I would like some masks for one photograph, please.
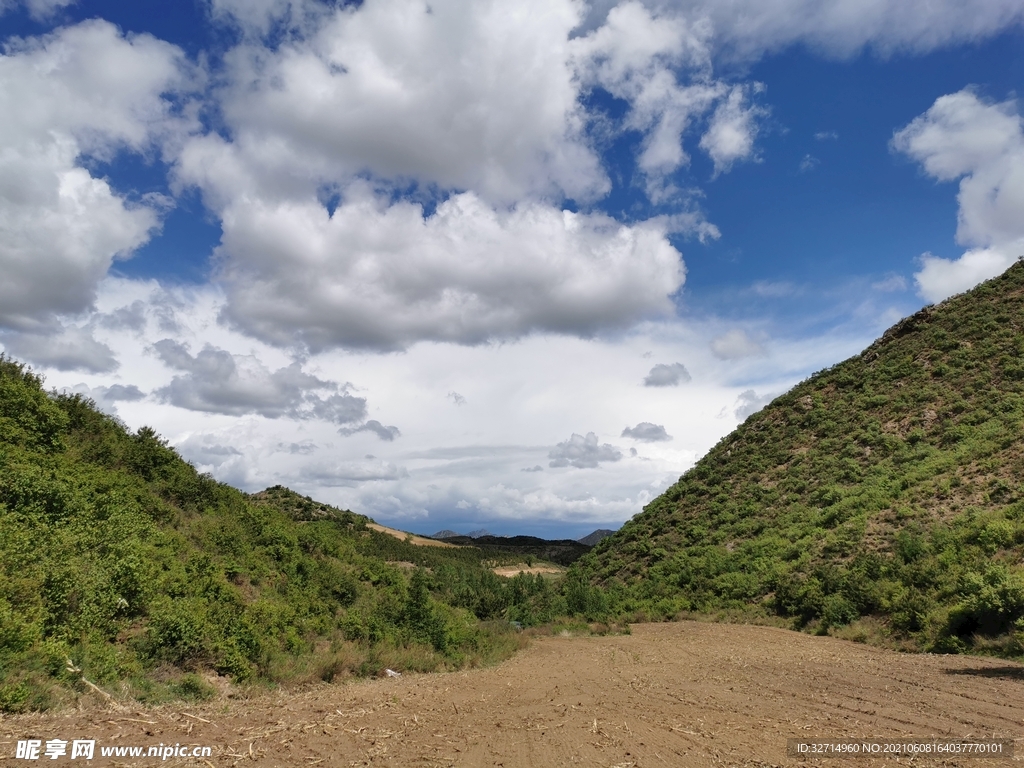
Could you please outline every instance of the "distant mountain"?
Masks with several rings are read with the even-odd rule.
[[[443,539],[455,537],[466,537],[474,539],[486,536],[493,536],[490,532],[485,529],[478,529],[465,534],[460,534],[449,529],[445,529],[434,534],[431,538],[438,539]]]
[[[578,563],[577,567],[620,614],[666,619],[686,611],[786,617],[809,631],[834,631],[854,639],[879,639],[902,647],[947,652],[974,650],[1020,656],[1024,646],[1024,264],[1019,261],[999,277],[902,320],[860,354],[810,377],[745,421],[659,497]]]
[[[594,546],[604,539],[616,532],[610,529],[598,529],[587,535],[576,540],[580,543],[589,546]]]

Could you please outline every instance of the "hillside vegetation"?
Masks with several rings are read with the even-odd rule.
[[[199,473],[147,427],[132,433],[81,396],[46,393],[37,375],[0,355],[0,712],[45,708],[83,692],[151,702],[208,695],[211,672],[242,682],[299,682],[380,673],[385,667],[422,670],[454,668],[506,657],[521,644],[508,623],[535,624],[566,612],[566,600],[542,577],[497,578],[489,568],[519,557],[475,548],[418,547],[367,527],[368,518],[319,503],[278,486],[250,496]]]
[[[503,553],[514,553],[521,558],[535,558],[556,563],[567,567],[592,549],[590,545],[574,540],[548,540],[524,535],[507,537],[503,536],[486,535],[473,537],[457,534],[441,538],[443,541],[461,546],[472,546],[482,550]]]
[[[901,321],[861,354],[809,378],[748,419],[643,511],[577,563],[578,574],[602,589],[593,611],[608,609],[625,615],[670,618],[682,612],[734,613],[747,618],[784,617],[799,627],[859,639],[884,639],[903,647],[944,651],[976,651],[1020,655],[1024,647],[1024,263],[1019,262],[1000,277]]]

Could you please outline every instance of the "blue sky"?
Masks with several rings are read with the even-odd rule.
[[[45,374],[50,385],[84,393],[132,427],[152,424],[201,469],[250,491],[278,483],[424,534],[446,528],[569,537],[620,524],[671,483],[738,422],[803,377],[859,351],[896,319],[997,274],[1024,252],[1024,143],[1018,95],[1024,83],[1024,8],[1012,0],[859,3],[848,0],[768,0],[623,2],[374,0],[344,7],[312,0],[210,0],[164,5],[64,0],[0,0],[0,111],[9,116],[0,137],[0,346]]]

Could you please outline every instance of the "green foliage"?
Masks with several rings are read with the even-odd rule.
[[[385,666],[429,670],[484,663],[513,652],[509,619],[529,626],[566,611],[558,591],[542,578],[499,579],[490,569],[499,562],[518,562],[518,555],[471,548],[418,547],[367,527],[368,518],[316,502],[279,486],[248,496],[197,472],[148,426],[132,433],[79,395],[46,394],[39,378],[19,364],[0,355],[0,632],[0,712],[40,709],[87,691],[82,679],[151,702],[207,698],[212,691],[200,675],[213,672],[242,681],[285,682],[379,673]]]
[[[828,632],[863,619],[906,648],[1021,654],[1024,620],[1024,376],[1020,375],[1024,338],[1024,264],[1018,263],[1002,276],[970,292],[901,321],[862,354],[811,377],[751,417],[639,515],[577,563],[586,583],[603,591],[613,614],[664,619],[679,611],[744,611],[750,618],[780,616],[811,631]],[[571,611],[582,613],[583,588],[567,580]]]

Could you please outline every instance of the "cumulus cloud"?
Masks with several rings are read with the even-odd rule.
[[[272,31],[284,29],[294,31],[311,28],[314,23],[328,12],[328,6],[314,0],[209,0],[209,7],[211,15],[216,21],[233,26],[242,32],[245,37],[258,39],[270,35]]]
[[[214,442],[217,438],[212,435],[195,435],[187,438],[176,446],[179,452],[194,463],[202,466],[219,467],[228,462],[237,461],[243,457],[243,453],[235,447]]]
[[[920,259],[922,266],[921,270],[915,274],[919,294],[928,301],[937,302],[956,294],[968,290],[984,281],[1000,274],[1008,268],[1017,257],[1010,251],[999,249],[971,249],[956,259],[941,258],[928,253],[923,254]],[[1024,255],[1024,244],[1017,249]]]
[[[602,462],[618,462],[622,457],[622,453],[609,443],[600,444],[596,434],[591,432],[584,436],[573,433],[568,441],[557,444],[549,453],[549,467],[556,468],[571,466],[578,468],[595,468]]]
[[[648,194],[658,198],[665,194],[661,178],[690,162],[682,142],[684,134],[694,121],[714,109],[709,125],[699,145],[714,161],[716,175],[729,169],[736,160],[752,158],[758,118],[764,114],[764,109],[747,103],[754,86],[728,84],[713,78],[710,51],[713,29],[704,16],[688,17],[662,9],[654,13],[639,2],[624,2],[611,9],[602,25],[573,42],[582,82],[598,86],[631,105],[623,127],[644,133],[638,165],[649,177]],[[678,73],[689,75],[680,80]]]
[[[872,2],[839,0],[675,0],[673,6],[690,17],[708,19],[715,31],[715,47],[721,56],[751,60],[797,43],[803,43],[824,54],[841,58],[852,56],[867,46],[884,55],[900,51],[923,53],[943,46],[977,41],[1024,21],[1024,7],[1016,0],[879,0]]]
[[[741,422],[761,409],[775,398],[774,394],[758,395],[755,390],[750,389],[743,392],[738,396],[734,410],[735,417]]]
[[[173,405],[191,410],[237,415],[256,413],[268,418],[320,419],[339,424],[353,423],[366,417],[366,400],[349,394],[347,388],[302,372],[299,362],[272,372],[253,356],[234,355],[225,350],[208,345],[193,356],[187,346],[168,338],[154,343],[153,350],[167,366],[185,373],[173,377],[170,384],[156,391],[159,398]],[[316,392],[327,390],[332,394],[321,395]]]
[[[385,426],[376,420],[369,420],[357,427],[352,428],[346,427],[339,429],[339,433],[344,436],[348,436],[362,432],[369,432],[374,434],[382,440],[390,442],[401,435],[399,429],[394,426]]]
[[[116,402],[132,402],[142,400],[146,395],[135,385],[128,385],[116,384],[108,386],[101,386],[91,387],[83,383],[70,388],[71,392],[80,394],[92,400],[100,410],[115,415],[117,414]]]
[[[938,301],[969,288],[1004,271],[1024,250],[1024,221],[1020,214],[1024,207],[1024,125],[1015,100],[998,103],[987,103],[969,88],[940,98],[928,110],[894,135],[892,146],[920,163],[927,174],[940,181],[959,181],[957,241],[970,249],[954,261],[926,253],[921,258],[922,268],[915,276],[920,294],[929,301]]]
[[[190,127],[190,121],[177,116],[168,95],[181,94],[191,88],[191,74],[180,49],[145,34],[124,38],[113,25],[95,19],[39,38],[8,41],[5,54],[0,57],[0,131],[0,272],[0,325],[24,329],[37,328],[55,313],[73,314],[91,307],[97,285],[115,258],[123,258],[146,242],[159,221],[160,206],[130,201],[80,165],[83,158],[110,159],[120,148],[142,153]]]
[[[702,137],[699,146],[713,159],[715,176],[729,170],[736,161],[755,158],[754,145],[758,129],[757,119],[767,115],[767,109],[749,104],[749,91],[759,92],[759,86],[735,86],[731,88],[726,98],[716,107],[708,128]]]
[[[96,321],[100,326],[113,330],[129,330],[138,332],[143,330],[146,326],[146,304],[139,299],[127,306],[121,307],[111,312],[96,315]]]
[[[564,0],[525,0],[514,8],[498,0],[438,0],[430,3],[372,2],[311,15],[291,12],[299,3],[275,3],[270,13],[245,10],[244,16],[314,19],[273,51],[251,40],[226,55],[227,84],[220,94],[223,112],[234,133],[243,164],[265,175],[260,179],[285,190],[296,174],[332,181],[368,171],[379,178],[414,180],[448,189],[472,189],[492,201],[508,204],[527,196],[548,195],[590,199],[609,188],[596,154],[588,146],[571,53],[570,33],[580,21],[580,5]]]
[[[691,377],[685,366],[680,363],[674,363],[672,364],[656,364],[644,379],[644,386],[651,387],[656,387],[675,386],[681,383],[685,383],[690,381]]]
[[[742,329],[734,329],[713,339],[710,346],[713,354],[717,357],[724,360],[731,360],[764,354],[762,346],[754,340]]]
[[[255,445],[244,445],[245,451],[227,442],[227,436],[198,433],[189,435],[175,444],[175,449],[201,472],[207,472],[216,476],[218,480],[241,488],[252,487],[250,476],[254,461]],[[254,477],[256,483],[262,483],[264,477]],[[257,484],[256,487],[265,487]]]
[[[65,371],[75,370],[96,373],[108,373],[118,368],[118,362],[109,346],[96,340],[89,328],[50,326],[38,328],[35,332],[11,332],[0,336],[0,341],[11,355],[38,365],[50,367]]]
[[[420,205],[408,202],[389,204],[357,185],[330,217],[315,199],[273,205],[249,199],[236,201],[225,213],[221,279],[229,296],[224,315],[247,333],[284,347],[301,342],[314,352],[333,347],[397,349],[425,339],[474,344],[493,338],[517,338],[535,331],[587,335],[606,329],[628,327],[644,317],[672,314],[670,297],[685,280],[681,257],[658,225],[624,226],[600,214],[576,214],[539,203],[522,203],[510,211],[494,209],[471,192],[452,196],[428,216]]]
[[[579,34],[582,5],[568,0],[529,0],[514,10],[498,0],[439,0],[428,7],[387,1],[337,7],[268,0],[257,3],[244,41],[225,55],[225,76],[215,93],[231,138],[211,134],[187,140],[174,167],[177,186],[197,186],[223,225],[218,277],[229,298],[225,316],[241,330],[275,345],[302,344],[313,353],[330,348],[400,349],[429,340],[471,344],[540,332],[589,336],[674,312],[669,297],[683,284],[683,262],[667,236],[679,232],[710,239],[719,233],[698,209],[699,190],[678,190],[666,176],[689,161],[681,141],[689,128],[705,126],[701,145],[722,173],[739,160],[752,158],[761,108],[751,102],[757,86],[720,81],[711,73],[708,24],[634,2],[621,3],[599,26]],[[562,211],[561,200],[598,200],[611,189],[587,128],[605,117],[588,112],[586,93],[601,88],[629,103],[627,115],[608,127],[612,133],[639,131],[643,136],[638,164],[654,200],[673,200],[674,214],[624,226],[600,214]],[[213,13],[243,26],[246,13],[235,0],[216,0]],[[260,39],[269,24],[292,30],[273,48]]]
[[[672,440],[671,436],[667,434],[665,427],[648,422],[641,422],[634,427],[626,427],[621,434],[622,437],[627,437],[644,442],[659,442]],[[634,448],[631,455],[636,455]]]

